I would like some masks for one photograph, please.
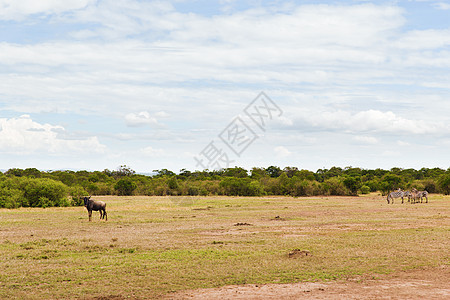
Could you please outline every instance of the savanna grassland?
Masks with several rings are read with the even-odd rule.
[[[450,242],[450,196],[432,195],[428,204],[401,204],[398,199],[394,205],[388,205],[384,197],[374,194],[357,197],[316,197],[304,198],[282,197],[162,197],[132,196],[128,197],[108,196],[95,198],[107,202],[108,222],[100,221],[98,212],[94,212],[92,222],[88,222],[87,211],[82,207],[0,209],[0,299],[96,299],[157,298],[184,290],[246,284],[320,282],[373,279],[403,271],[448,269]],[[308,255],[291,255],[296,248]]]

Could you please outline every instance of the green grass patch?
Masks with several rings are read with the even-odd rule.
[[[66,299],[92,297],[157,298],[172,291],[237,284],[288,283],[302,281],[326,281],[357,277],[361,275],[376,277],[382,274],[425,268],[433,268],[449,264],[450,220],[440,216],[450,208],[448,197],[434,199],[427,204],[415,205],[405,204],[386,205],[384,200],[364,197],[293,198],[275,197],[271,198],[207,197],[188,198],[178,202],[167,197],[102,197],[109,207],[107,223],[94,217],[92,222],[87,221],[87,212],[82,208],[63,208],[0,210],[1,229],[0,252],[0,299],[36,299],[49,298]],[[310,255],[292,258],[288,254],[294,249],[307,250]],[[234,226],[240,223],[252,226]]]

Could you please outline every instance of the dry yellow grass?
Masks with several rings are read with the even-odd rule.
[[[93,222],[88,223],[86,210],[82,207],[70,208],[24,208],[16,210],[0,210],[0,298],[34,299],[93,298],[156,298],[171,292],[187,289],[249,283],[283,283],[305,281],[324,281],[337,279],[366,277],[375,278],[381,274],[421,268],[438,268],[449,263],[450,222],[449,217],[450,198],[434,194],[428,204],[400,204],[388,205],[382,196],[371,195],[362,197],[324,197],[306,198],[270,197],[96,197],[107,202],[108,222],[102,221],[94,211]],[[310,255],[288,258],[293,249],[308,250]]]

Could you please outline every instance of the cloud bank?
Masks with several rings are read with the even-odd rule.
[[[284,110],[283,119],[277,120],[266,134],[265,153],[256,146],[238,164],[274,165],[278,163],[310,164],[310,168],[323,167],[324,163],[349,165],[361,163],[376,164],[379,144],[391,144],[402,148],[402,142],[414,146],[425,143],[438,154],[434,164],[446,164],[438,146],[449,139],[449,111],[450,22],[444,21],[436,25],[433,19],[442,20],[449,7],[442,1],[399,1],[392,3],[341,1],[320,1],[306,5],[280,0],[277,5],[244,1],[209,2],[206,13],[204,5],[177,1],[94,0],[74,1],[22,1],[0,0],[0,25],[9,29],[0,35],[0,103],[2,129],[0,136],[0,153],[45,153],[81,156],[89,166],[98,163],[98,168],[114,168],[94,155],[105,154],[105,160],[118,166],[125,164],[154,169],[154,164],[179,169],[196,165],[183,152],[194,156],[223,130],[260,91],[264,91]],[[398,149],[402,155],[384,161],[385,165],[429,163],[424,154],[407,149]],[[321,150],[329,140],[335,146],[328,151]],[[334,151],[343,159],[333,163]],[[373,153],[368,153],[367,145],[374,147]],[[427,12],[422,16],[418,7]]]

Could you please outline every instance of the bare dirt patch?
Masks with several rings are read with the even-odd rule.
[[[291,258],[298,258],[307,256],[311,256],[310,251],[307,250],[295,249],[288,253],[288,257]]]
[[[450,285],[448,279],[450,276],[450,270],[446,265],[436,269],[418,270],[397,273],[384,276],[377,279],[359,278],[355,278],[344,281],[328,282],[305,282],[289,284],[274,284],[229,286],[211,289],[203,289],[190,291],[186,291],[175,294],[168,295],[165,299],[285,299],[450,299]]]
[[[245,222],[237,222],[239,223],[235,223],[234,226],[252,226],[252,224]]]

